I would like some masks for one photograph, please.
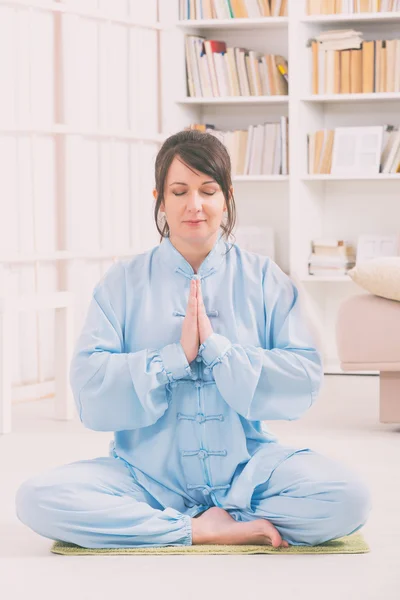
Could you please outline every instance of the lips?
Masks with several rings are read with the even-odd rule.
[[[198,220],[196,221],[184,221],[190,223],[195,223],[204,222],[204,220]]]

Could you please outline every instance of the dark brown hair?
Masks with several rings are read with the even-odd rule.
[[[168,170],[174,158],[178,155],[185,164],[213,178],[220,186],[226,202],[228,215],[225,223],[221,223],[221,228],[227,242],[235,225],[236,219],[236,207],[234,199],[229,193],[229,189],[232,184],[231,177],[231,163],[229,154],[224,144],[212,134],[201,132],[197,130],[185,130],[172,135],[165,140],[157,155],[155,165],[155,185],[158,195],[154,211],[155,220],[157,229],[161,236],[160,242],[165,237],[169,237],[169,227],[167,222],[159,223],[158,216],[160,205],[164,198],[164,191]]]

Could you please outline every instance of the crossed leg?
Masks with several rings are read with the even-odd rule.
[[[141,486],[133,479],[127,466],[123,461],[112,457],[102,457],[93,459],[80,461],[61,466],[27,480],[19,487],[16,497],[16,510],[18,518],[36,533],[53,540],[64,541],[88,548],[112,548],[121,547],[179,545],[191,545],[191,518],[172,508],[164,508]]]
[[[261,518],[266,519],[276,528],[282,539],[287,541],[291,545],[317,545],[355,532],[365,524],[371,509],[371,501],[369,489],[357,474],[339,462],[311,450],[302,450],[292,455],[278,465],[266,482],[256,487],[252,496],[251,511],[228,510],[237,521],[255,521]]]

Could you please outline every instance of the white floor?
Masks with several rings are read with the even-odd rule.
[[[378,378],[374,376],[325,376],[324,385],[317,403],[301,420],[294,422],[269,422],[270,429],[279,436],[281,443],[305,445],[344,462],[362,474],[371,486],[374,506],[370,519],[362,531],[371,548],[371,553],[360,555],[278,556],[265,555],[245,556],[142,556],[64,557],[50,553],[51,541],[32,532],[17,520],[14,510],[14,495],[19,484],[26,478],[60,464],[107,454],[108,442],[112,434],[86,431],[78,420],[71,422],[57,422],[52,419],[52,404],[50,400],[19,404],[13,408],[13,434],[0,436],[0,599],[99,600],[124,596],[134,599],[162,599],[209,600],[244,599],[256,594],[260,598],[281,600],[294,593],[296,600],[348,600],[395,600],[400,598],[400,425],[381,425],[378,419]]]

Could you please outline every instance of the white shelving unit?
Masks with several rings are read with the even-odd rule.
[[[201,29],[206,29],[207,31],[215,29],[232,29],[251,30],[260,28],[264,30],[272,28],[287,28],[288,24],[288,17],[264,17],[266,18],[249,19],[251,18],[225,19],[201,20],[189,20],[191,21],[180,20],[177,24],[177,26],[187,31],[191,31]]]
[[[367,175],[356,175],[354,176],[338,175],[316,174],[314,175],[306,175],[301,179],[304,181],[323,181],[327,182],[332,181],[392,181],[400,180],[400,174],[389,174]]]
[[[289,176],[285,175],[238,175],[233,177],[233,183],[244,182],[242,183],[251,182],[278,182],[289,181]]]
[[[400,124],[400,93],[315,96],[311,94],[311,52],[306,42],[321,31],[336,28],[346,29],[355,27],[364,32],[364,39],[387,39],[399,37],[400,13],[359,14],[307,17],[305,0],[289,0],[289,18],[241,19],[179,22],[178,1],[161,8],[161,19],[165,28],[161,33],[162,38],[163,134],[169,135],[193,122],[212,123],[222,129],[247,128],[249,124],[277,121],[281,115],[289,116],[289,176],[241,176],[234,179],[238,225],[258,224],[273,227],[275,232],[275,261],[287,273],[296,277],[301,283],[323,334],[325,373],[342,373],[337,356],[335,333],[337,310],[347,296],[363,291],[348,277],[317,277],[307,274],[311,239],[322,237],[344,238],[356,244],[358,235],[364,233],[400,233],[400,175],[380,175],[368,177],[341,177],[307,174],[307,134],[322,128],[342,126]],[[289,97],[211,98],[187,98],[184,37],[189,33],[226,41],[228,45],[244,47],[265,53],[281,54],[289,59]],[[176,68],[171,70],[171,60]]]
[[[384,92],[382,93],[368,93],[340,94],[312,95],[302,98],[302,102],[327,103],[345,103],[350,102],[354,103],[375,102],[390,102],[388,101],[400,102],[400,93]]]
[[[274,104],[288,104],[288,96],[285,96],[262,96],[240,97],[214,97],[200,98],[194,97],[178,99],[177,102],[182,104],[211,105],[229,104],[232,105],[244,105],[265,104],[269,105]]]
[[[323,24],[321,25],[339,24],[343,23],[352,25],[356,24],[375,23],[379,23],[388,22],[392,23],[400,22],[400,12],[381,12],[379,13],[362,13],[346,14],[324,15],[314,15],[301,18],[301,23]]]

